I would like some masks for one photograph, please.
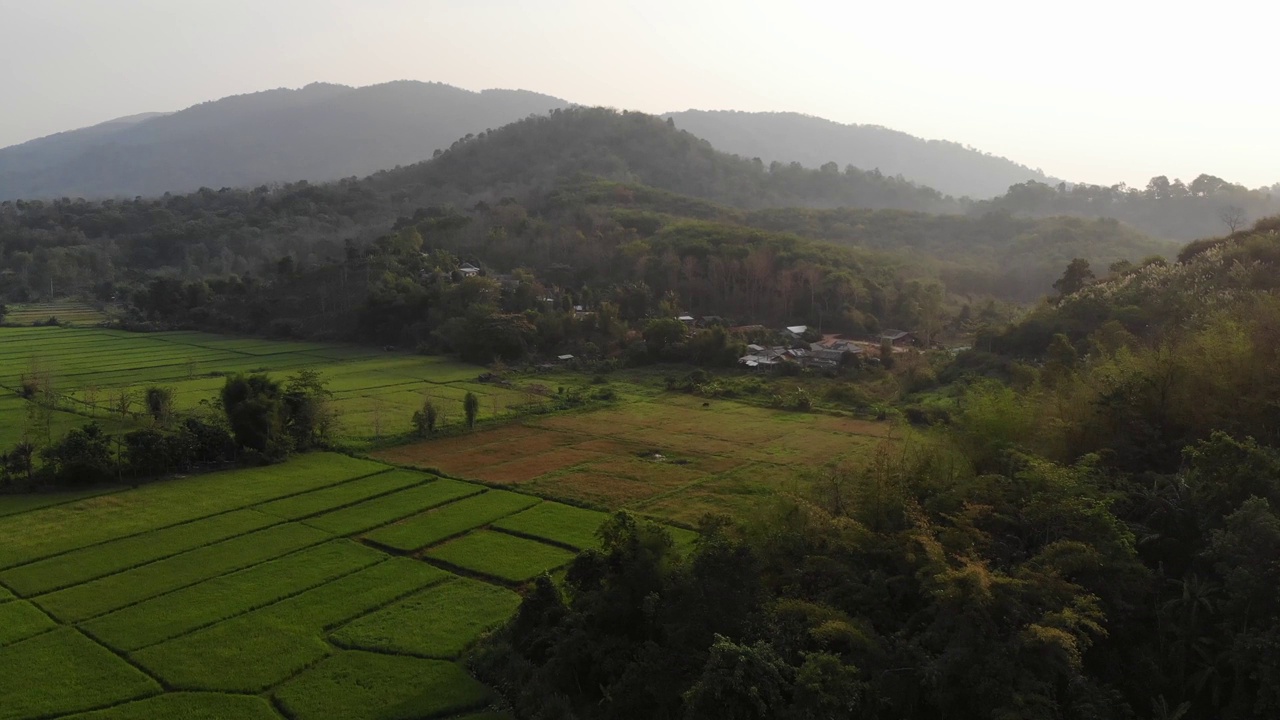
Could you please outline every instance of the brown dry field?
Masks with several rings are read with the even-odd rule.
[[[519,484],[524,491],[608,509],[626,508],[691,525],[709,511],[741,516],[776,495],[804,491],[812,477],[830,466],[857,462],[892,435],[892,425],[845,417],[778,411],[718,399],[705,408],[700,399],[683,396],[664,396],[659,399],[633,402],[602,410],[557,415],[442,440],[427,440],[374,453],[377,460],[439,470],[454,476],[496,484]]]

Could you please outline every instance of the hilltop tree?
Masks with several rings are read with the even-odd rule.
[[[1085,287],[1090,281],[1094,280],[1095,276],[1090,267],[1088,260],[1081,258],[1075,258],[1068,265],[1061,278],[1054,283],[1053,287],[1063,297],[1074,294]]]
[[[1219,210],[1218,216],[1221,221],[1228,226],[1230,233],[1235,234],[1247,221],[1247,215],[1243,209],[1238,206],[1232,205],[1228,205]]]

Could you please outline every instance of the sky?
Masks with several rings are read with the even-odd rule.
[[[0,147],[142,111],[173,111],[223,96],[321,81],[360,86],[401,79],[443,82],[468,89],[523,88],[576,102],[657,113],[694,108],[800,112],[846,123],[878,124],[927,138],[960,142],[1076,182],[1141,185],[1156,174],[1190,180],[1204,171],[1252,187],[1280,182],[1280,59],[1273,46],[1280,6],[1259,0],[1187,3],[1122,0],[1064,2],[728,0],[229,0],[202,3],[170,0],[0,0]]]

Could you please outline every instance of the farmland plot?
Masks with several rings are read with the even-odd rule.
[[[454,476],[515,487],[540,496],[608,510],[627,509],[692,527],[708,512],[743,517],[778,495],[807,492],[814,478],[830,467],[862,461],[887,439],[891,426],[847,417],[776,410],[721,399],[707,404],[699,398],[668,393],[635,394],[615,407],[584,412],[551,415],[458,438],[420,442],[378,451],[374,457],[395,463],[440,470]]]
[[[596,516],[531,496],[320,452],[276,466],[214,473],[84,497],[64,496],[51,505],[30,497],[0,498],[0,537],[14,542],[0,547],[0,712],[0,719],[27,720],[71,716],[86,720],[278,718],[380,717],[500,717],[484,710],[493,694],[455,662],[464,649],[515,612],[520,596],[512,586],[568,563]],[[383,533],[405,550],[357,537]],[[512,529],[496,531],[493,523],[506,521]]]
[[[437,357],[425,357],[343,345],[230,337],[194,332],[133,333],[95,328],[65,327],[0,327],[0,390],[8,390],[12,396],[0,398],[0,442],[7,448],[26,436],[46,433],[45,424],[36,425],[27,418],[29,402],[16,393],[26,378],[38,378],[51,389],[58,405],[48,422],[47,434],[54,438],[93,418],[115,429],[129,429],[137,420],[119,414],[120,397],[132,397],[132,413],[138,413],[138,398],[152,385],[172,389],[178,410],[192,410],[218,393],[228,373],[265,372],[280,380],[303,368],[316,371],[327,383],[337,415],[336,440],[355,449],[409,431],[411,416],[429,399],[439,410],[441,427],[463,423],[462,400],[468,391],[479,396],[481,417],[507,416],[543,398],[499,385],[474,383],[483,369]]]

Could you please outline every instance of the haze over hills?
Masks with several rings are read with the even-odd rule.
[[[1039,170],[950,141],[922,139],[902,132],[874,125],[845,124],[797,113],[765,113],[690,110],[664,115],[674,119],[678,126],[708,140],[720,150],[749,157],[759,157],[765,162],[796,162],[815,168],[832,161],[841,167],[850,164],[865,170],[877,170],[886,175],[897,175],[957,197],[988,198],[1004,194],[1010,186],[1032,180],[1049,183],[1059,182]]]
[[[57,134],[0,150],[0,199],[73,196],[96,197],[148,195],[189,191],[202,187],[246,187],[268,182],[321,181],[366,174],[423,160],[462,137],[570,104],[565,100],[526,91],[488,90],[477,93],[437,83],[401,81],[358,88],[317,83],[298,90],[280,89],[223,98],[173,113],[146,113]],[[685,112],[669,114],[678,125],[729,153],[816,168],[829,162],[904,178],[954,196],[989,197],[1003,193],[1010,185],[1029,180],[1048,181],[1043,173],[950,142],[928,141],[881,127],[843,124],[792,113]]]
[[[401,81],[358,88],[317,83],[298,90],[278,89],[210,101],[175,113],[139,115],[59,134],[0,150],[0,199],[63,197],[126,197],[190,191],[203,187],[248,187],[270,182],[331,180],[421,161],[463,136],[568,105],[558,98],[520,90],[489,90],[473,92],[438,83]]]

